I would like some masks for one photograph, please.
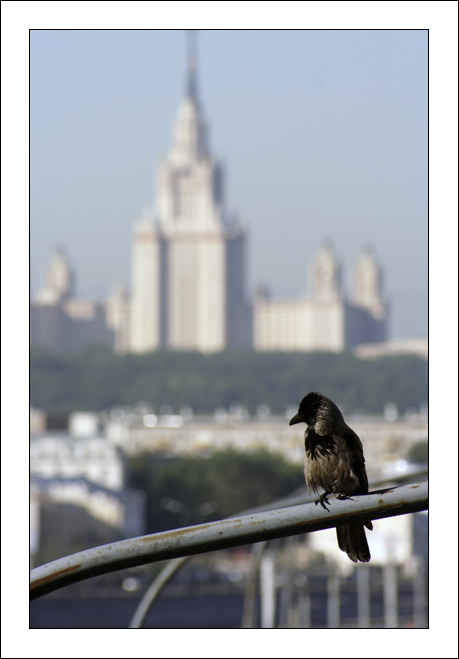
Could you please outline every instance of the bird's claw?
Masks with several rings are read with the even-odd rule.
[[[321,494],[317,500],[315,501],[315,505],[317,505],[320,503],[321,506],[328,512],[329,510],[326,504],[330,505],[329,504],[329,502],[327,498],[327,494]]]
[[[342,500],[354,500],[351,496],[344,494],[337,494],[336,497],[337,499]]]
[[[320,504],[328,513],[329,509],[326,505],[330,505],[327,497],[330,493],[326,492],[326,493],[321,494],[318,499],[314,502],[316,506],[317,505]],[[336,494],[335,497],[340,500],[353,500],[351,496],[341,493],[340,494]]]

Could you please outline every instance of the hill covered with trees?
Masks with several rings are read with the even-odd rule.
[[[250,351],[228,351],[207,355],[196,352],[178,352],[160,351],[142,355],[116,355],[104,348],[93,348],[77,354],[55,354],[33,347],[30,356],[30,403],[32,407],[63,413],[79,410],[102,410],[144,402],[158,410],[165,404],[177,411],[183,406],[190,406],[196,414],[213,413],[216,408],[238,403],[246,407],[252,415],[260,404],[268,405],[272,413],[284,413],[288,406],[297,406],[302,397],[311,390],[322,392],[335,400],[345,413],[355,412],[381,414],[387,402],[395,403],[401,413],[410,408],[416,408],[428,398],[428,366],[425,360],[412,355],[393,356],[370,360],[359,359],[350,354],[314,353],[265,353]]]

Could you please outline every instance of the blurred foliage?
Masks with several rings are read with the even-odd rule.
[[[428,443],[426,439],[426,441],[418,442],[411,447],[409,451],[407,456],[408,460],[418,464],[428,464]]]
[[[305,483],[301,466],[287,462],[281,455],[261,450],[243,453],[233,450],[218,451],[207,458],[184,457],[167,460],[146,452],[127,459],[127,484],[130,488],[144,491],[147,497],[146,514],[146,533],[150,533],[224,518],[231,515],[285,496]],[[171,503],[175,508],[175,512],[170,511]]]
[[[218,406],[227,408],[233,403],[240,403],[253,414],[261,403],[267,404],[273,413],[284,413],[288,406],[296,406],[308,391],[318,391],[331,397],[344,412],[381,414],[386,403],[394,402],[401,413],[428,400],[428,366],[426,360],[410,355],[391,356],[372,360],[359,359],[348,353],[266,353],[251,351],[228,351],[207,355],[195,352],[159,351],[141,355],[131,354],[117,355],[104,348],[95,347],[80,353],[59,355],[34,347],[30,354],[30,405],[54,412],[69,412],[77,410],[101,410],[144,402],[158,410],[163,405],[170,405],[177,413],[182,406],[190,406],[195,413],[212,413]]]

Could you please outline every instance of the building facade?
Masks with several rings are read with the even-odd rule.
[[[77,352],[88,346],[97,345],[103,345],[113,348],[115,333],[107,322],[106,308],[104,304],[75,297],[75,277],[66,253],[62,247],[57,247],[51,256],[44,274],[44,284],[37,296],[30,306],[30,344],[39,346],[58,352]]]
[[[101,437],[86,437],[77,439],[66,435],[53,435],[45,434],[31,437],[30,448],[30,474],[46,478],[83,478],[112,490],[122,489],[124,482],[123,462],[116,448],[112,443]]]
[[[341,267],[330,243],[323,244],[310,269],[308,294],[295,300],[272,299],[264,290],[248,303],[246,288],[246,230],[228,210],[225,198],[225,172],[209,147],[208,128],[198,93],[194,31],[189,31],[190,41],[187,59],[186,88],[178,109],[171,148],[158,171],[154,206],[143,214],[134,227],[133,238],[131,292],[120,286],[113,288],[105,304],[75,298],[73,274],[64,251],[60,248],[52,255],[42,290],[31,306],[31,343],[59,351],[76,351],[95,344],[104,344],[119,352],[144,353],[161,349],[192,350],[209,353],[236,347],[250,347],[262,351],[344,351],[361,345],[381,343],[387,340],[387,305],[382,295],[381,269],[372,250],[367,247],[360,256],[353,273],[350,295],[343,293]]]
[[[362,343],[371,343],[384,340],[386,333],[386,305],[382,297],[380,270],[373,253],[367,249],[360,257],[354,275],[354,293],[352,301],[348,301],[342,291],[341,278],[341,268],[330,243],[326,242],[322,247],[311,268],[311,278],[310,294],[306,297],[293,300],[272,300],[265,291],[258,294],[254,303],[254,346],[255,350],[276,351],[309,351],[320,350],[338,352],[353,348]]]
[[[219,351],[232,346],[251,345],[249,308],[245,300],[245,255],[246,233],[242,226],[227,215],[224,194],[224,171],[209,149],[207,127],[197,92],[195,48],[189,46],[186,94],[180,105],[176,122],[172,149],[160,168],[157,185],[157,196],[154,210],[143,217],[135,227],[133,257],[133,283],[129,345],[131,351],[140,353],[163,348],[209,352]]]

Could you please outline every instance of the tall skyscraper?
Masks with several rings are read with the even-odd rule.
[[[135,352],[144,352],[161,348],[198,350],[204,352],[218,351],[228,347],[251,345],[250,311],[245,299],[246,291],[245,254],[246,232],[238,222],[229,219],[224,198],[224,171],[209,149],[207,126],[198,96],[195,31],[188,31],[189,38],[185,97],[181,101],[176,122],[172,149],[160,168],[157,185],[156,202],[152,214],[146,214],[135,227],[133,262],[133,294],[131,310],[130,349]]]
[[[144,213],[134,228],[131,295],[124,287],[115,287],[104,305],[74,297],[74,275],[64,251],[60,248],[53,254],[45,275],[44,286],[31,306],[31,342],[61,351],[76,350],[97,343],[112,346],[118,353],[131,352],[143,353],[160,349],[193,350],[208,353],[239,346],[264,351],[335,351],[352,350],[358,345],[386,341],[388,309],[382,294],[381,269],[371,249],[364,249],[355,267],[351,295],[347,295],[341,282],[341,265],[329,240],[324,242],[309,270],[308,295],[295,299],[274,299],[262,289],[250,303],[246,297],[246,231],[227,209],[224,191],[225,175],[222,167],[211,151],[206,120],[199,97],[197,80],[196,31],[189,30],[185,93],[178,107],[171,149],[159,168],[153,207]]]

